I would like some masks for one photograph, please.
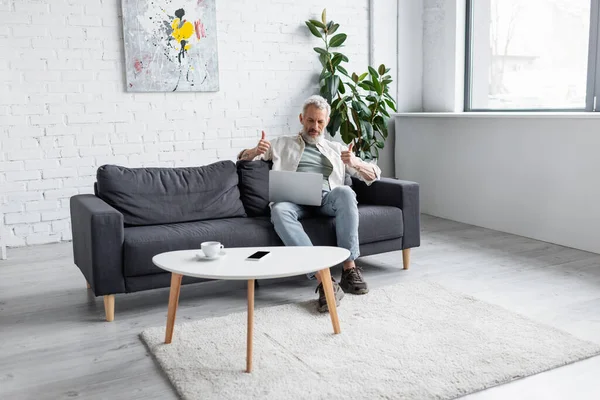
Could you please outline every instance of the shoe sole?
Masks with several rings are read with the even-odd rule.
[[[368,293],[369,291],[369,289],[367,288],[356,290],[351,289],[351,288],[344,285],[340,283],[340,286],[345,293],[353,294],[358,295],[363,295]]]
[[[340,303],[340,300],[342,300],[344,296],[345,295],[343,291],[340,291],[341,295],[339,294],[336,295],[336,308],[339,307]],[[329,312],[327,303],[324,304],[324,305],[317,308],[320,313],[324,313]]]

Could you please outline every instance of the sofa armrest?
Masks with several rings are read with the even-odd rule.
[[[417,247],[420,245],[420,213],[419,190],[419,184],[415,182],[398,180],[389,178],[383,178],[374,182],[369,186],[357,178],[352,178],[353,182],[353,188],[356,193],[359,204],[365,204],[394,206],[402,209],[403,213],[404,232],[402,249]]]
[[[73,242],[74,262],[80,269],[92,288],[96,296],[126,292],[123,272],[123,258],[124,228],[123,215],[114,208],[95,195],[73,195],[70,200],[70,208]]]

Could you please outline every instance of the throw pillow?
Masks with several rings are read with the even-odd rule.
[[[125,225],[151,225],[245,216],[244,207],[241,201],[235,164],[231,161],[220,161],[206,166],[178,168],[130,168],[113,165],[102,165],[97,172],[97,195],[122,213]]]
[[[262,161],[251,161],[241,160],[237,162],[237,170],[239,178],[239,182],[238,186],[240,191],[240,197],[245,209],[247,215],[251,217],[260,216],[266,216],[270,215],[269,200],[269,171],[272,166],[272,162]]]

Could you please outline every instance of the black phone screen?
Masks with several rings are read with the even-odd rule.
[[[270,253],[267,251],[258,251],[248,257],[250,259],[260,259]]]

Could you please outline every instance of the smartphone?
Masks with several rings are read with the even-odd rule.
[[[258,261],[267,256],[267,255],[271,253],[268,251],[258,251],[253,254],[249,256],[246,260],[253,261]]]

